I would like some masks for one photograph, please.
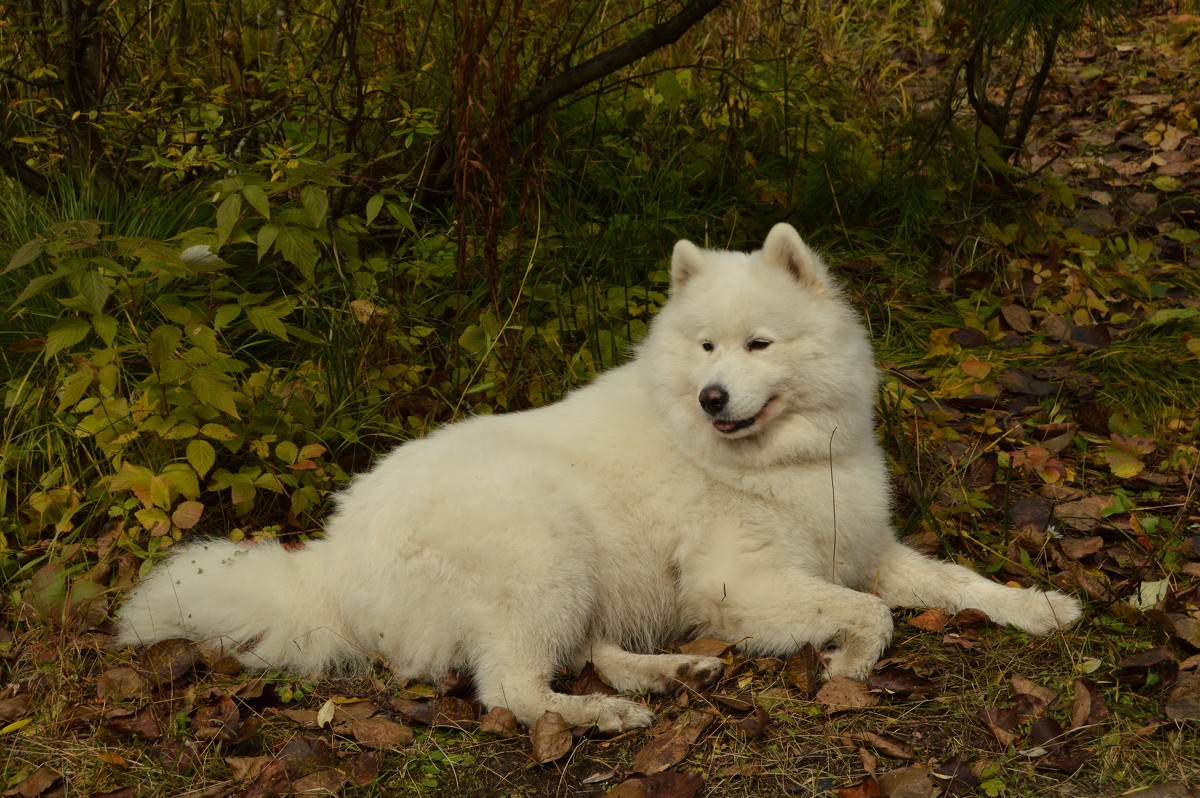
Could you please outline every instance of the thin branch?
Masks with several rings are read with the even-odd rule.
[[[513,110],[513,126],[519,124],[563,97],[624,67],[660,48],[673,43],[711,11],[721,4],[724,0],[691,0],[676,15],[622,44],[570,68],[533,89],[527,96],[515,104]]]

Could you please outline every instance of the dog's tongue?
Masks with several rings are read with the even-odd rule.
[[[716,429],[723,432],[728,431],[737,426],[739,422],[733,421],[713,421],[712,426]]]

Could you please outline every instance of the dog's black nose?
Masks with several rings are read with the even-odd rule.
[[[699,402],[704,411],[711,416],[719,414],[727,405],[729,398],[728,392],[722,387],[720,385],[703,388],[699,395]]]

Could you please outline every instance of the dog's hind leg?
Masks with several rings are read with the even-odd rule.
[[[1001,624],[1011,624],[1032,633],[1043,634],[1070,624],[1081,615],[1080,603],[1072,597],[1058,592],[1001,585],[962,566],[929,558],[894,540],[877,555],[875,572],[863,574],[868,583],[861,585],[863,590],[872,590],[890,605],[940,607],[950,612],[971,608],[982,610],[994,621]]]
[[[600,694],[574,696],[557,693],[549,687],[554,664],[549,656],[538,666],[530,662],[527,651],[515,651],[509,640],[495,642],[478,655],[474,664],[474,679],[478,699],[488,707],[504,706],[511,710],[519,722],[530,726],[547,711],[556,712],[571,726],[594,726],[603,733],[613,733],[651,725],[654,713],[637,702]]]
[[[680,688],[700,690],[713,686],[723,674],[724,662],[716,657],[680,654],[639,654],[630,652],[611,642],[597,640],[580,659],[579,665],[589,658],[606,682],[621,692],[671,692]]]

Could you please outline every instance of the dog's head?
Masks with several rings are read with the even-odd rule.
[[[770,231],[760,252],[740,253],[702,249],[687,241],[678,242],[672,258],[670,299],[655,321],[643,352],[650,361],[660,400],[676,432],[701,445],[735,449],[763,463],[799,457],[819,437],[826,449],[834,428],[869,414],[876,380],[871,351],[856,315],[842,298],[823,261],[789,224],[778,224]]]

